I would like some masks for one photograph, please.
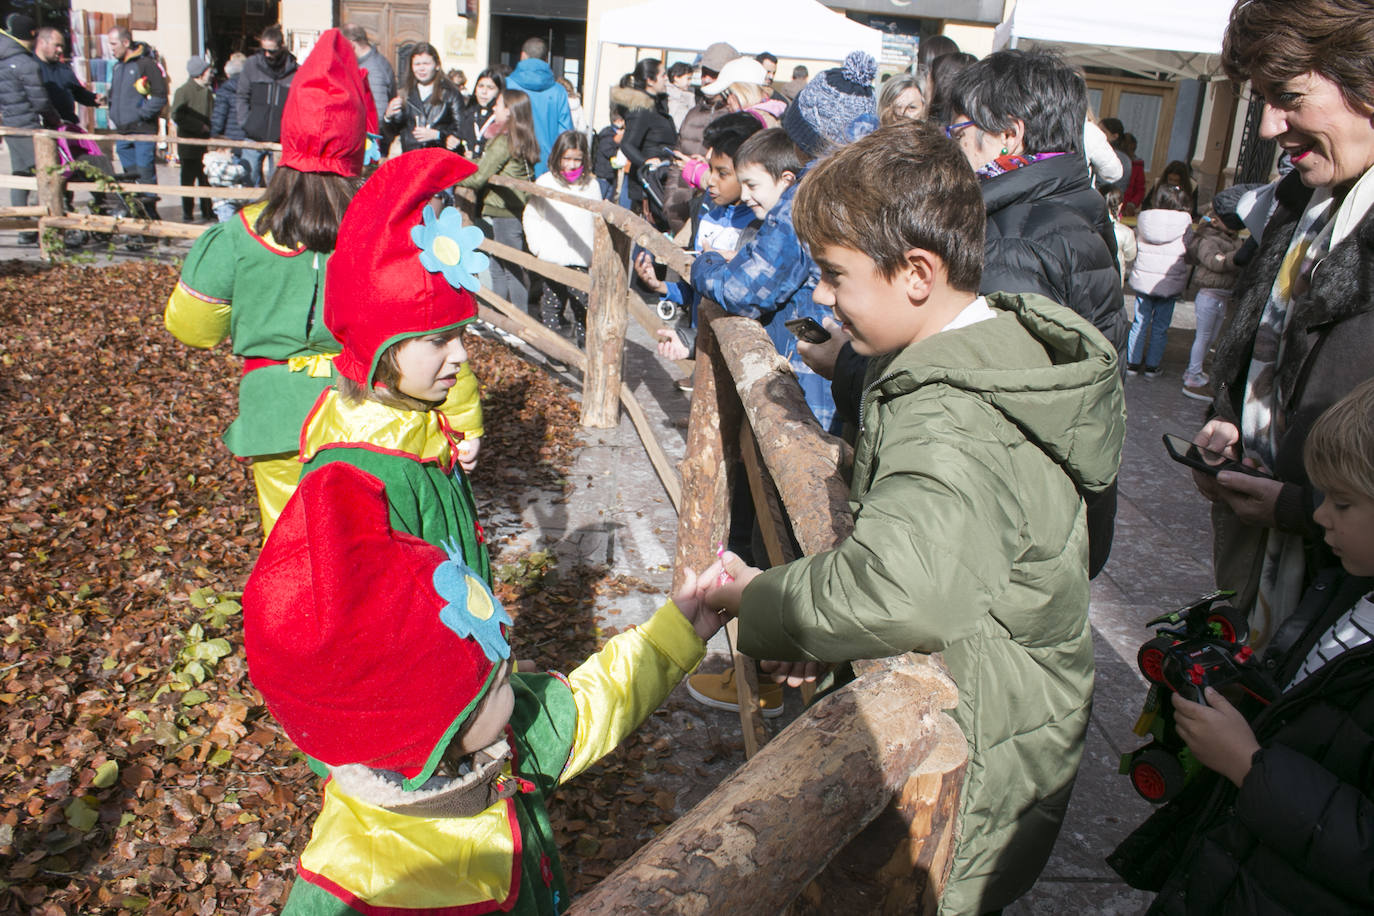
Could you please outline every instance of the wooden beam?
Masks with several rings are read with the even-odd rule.
[[[682,480],[655,434],[654,429],[643,409],[627,384],[622,383],[620,390],[620,401],[631,421],[658,477],[663,485],[675,512],[679,510],[682,502]]]
[[[44,129],[0,127],[0,136],[8,135],[58,138],[66,140],[88,140],[96,142],[120,141],[185,144],[219,148],[262,149],[281,151],[281,143],[244,140],[232,140],[221,137],[204,139],[200,138],[186,138],[155,134],[130,134],[107,133],[88,134],[75,131],[60,131]]]
[[[124,234],[187,239],[195,239],[209,229],[210,225],[194,225],[171,221],[147,220],[125,217],[114,217],[89,214],[78,214],[64,217],[44,217],[39,222],[39,228],[77,229],[91,232]]]
[[[583,292],[590,292],[592,286],[589,274],[563,266],[544,261],[528,253],[500,243],[488,238],[479,245],[479,249],[503,260],[514,263],[545,277]]]
[[[682,818],[591,890],[574,901],[568,916],[637,913],[726,916],[779,913],[908,783],[908,775],[936,756],[958,758],[960,749],[944,746],[963,735],[944,726],[948,718],[942,710],[957,702],[957,692],[946,675],[923,658],[907,655],[880,673],[863,677],[819,701]],[[880,909],[834,904],[830,913],[872,913]]]

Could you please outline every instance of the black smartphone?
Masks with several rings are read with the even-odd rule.
[[[815,344],[824,343],[831,338],[831,333],[811,317],[802,317],[785,321],[784,325],[792,334],[800,340]]]
[[[1244,473],[1254,476],[1262,476],[1258,470],[1219,453],[1197,445],[1179,436],[1171,434],[1163,434],[1163,441],[1166,449],[1173,460],[1194,469],[1213,476],[1224,470]]]

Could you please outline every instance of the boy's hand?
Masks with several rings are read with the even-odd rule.
[[[749,565],[732,552],[726,551],[717,562],[724,562],[723,571],[733,578],[729,581],[721,582],[719,576],[707,583],[708,587],[705,596],[706,603],[713,608],[718,608],[729,617],[737,617],[741,602],[743,589],[762,571]]]
[[[806,683],[813,683],[831,666],[820,662],[794,662],[760,661],[759,666],[777,683],[792,687],[799,687]]]
[[[718,255],[728,262],[734,257],[738,250],[734,249],[718,249],[707,244],[702,246],[700,254],[713,253]]]
[[[656,276],[653,256],[647,251],[641,251],[634,261],[634,265],[637,276],[646,287],[660,296],[666,295],[667,285]]]
[[[657,345],[657,351],[660,357],[667,360],[684,360],[690,356],[690,351],[681,341],[675,331],[669,328],[660,328],[655,333],[660,339]]]
[[[672,597],[675,604],[703,641],[709,640],[725,623],[726,617],[716,606],[705,599],[707,588],[718,580],[725,566],[719,558],[698,576],[690,568],[686,568],[683,587]]]
[[[830,339],[821,343],[812,343],[798,339],[797,344],[797,352],[807,366],[819,375],[828,380],[832,379],[840,350],[851,338],[833,317],[825,316],[822,321],[822,325],[831,335]]]
[[[1253,754],[1261,748],[1248,722],[1215,688],[1207,687],[1205,691],[1206,705],[1192,702],[1177,694],[1172,697],[1177,730],[1199,762],[1225,777],[1239,787],[1250,770]]]
[[[457,448],[458,461],[464,473],[472,473],[477,465],[478,457],[481,447],[481,437],[477,438],[466,438],[459,442]]]

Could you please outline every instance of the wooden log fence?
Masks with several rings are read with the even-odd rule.
[[[741,720],[748,763],[681,819],[573,905],[574,915],[627,912],[742,914],[844,912],[933,913],[950,866],[967,753],[963,735],[944,711],[957,704],[957,690],[936,659],[914,655],[854,665],[856,680],[812,706],[771,742],[758,711],[754,661],[731,649],[741,695]],[[492,183],[581,208],[597,216],[591,268],[585,275],[486,239],[483,251],[589,295],[585,351],[489,290],[479,290],[480,318],[583,373],[581,420],[585,428],[613,428],[623,406],[679,515],[673,586],[680,586],[685,569],[708,566],[727,533],[732,490],[740,473],[750,488],[771,563],[828,550],[852,530],[846,478],[853,451],[817,425],[791,372],[756,321],[728,316],[712,301],[701,303],[685,457],[676,471],[622,374],[628,322],[633,319],[651,333],[665,325],[630,289],[632,251],[640,247],[681,275],[689,274],[692,257],[637,215],[607,201],[593,201],[497,175]],[[1,134],[32,135],[37,165],[35,178],[0,177],[0,187],[26,187],[37,191],[38,206],[0,208],[0,228],[76,229],[181,238],[197,238],[208,226],[66,213],[65,190],[110,190],[107,185],[63,180],[55,146],[60,132],[0,128]],[[254,200],[262,190],[130,185],[122,191]],[[177,138],[188,145],[278,148],[274,143]],[[90,139],[155,139],[105,134]],[[473,196],[459,189],[458,197],[470,206]]]

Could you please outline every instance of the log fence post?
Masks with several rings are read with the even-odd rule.
[[[586,335],[587,368],[584,381],[581,415],[582,427],[612,429],[619,423],[619,400],[628,317],[626,301],[629,289],[630,240],[623,232],[613,231],[603,218],[594,222],[595,230],[590,275],[592,280],[588,308]]]
[[[34,147],[35,173],[38,203],[45,209],[45,216],[39,218],[38,228],[40,249],[46,258],[52,259],[60,248],[60,244],[54,249],[46,235],[47,226],[44,221],[48,218],[61,218],[65,211],[64,180],[61,173],[56,139],[50,133],[40,132],[31,137]]]

